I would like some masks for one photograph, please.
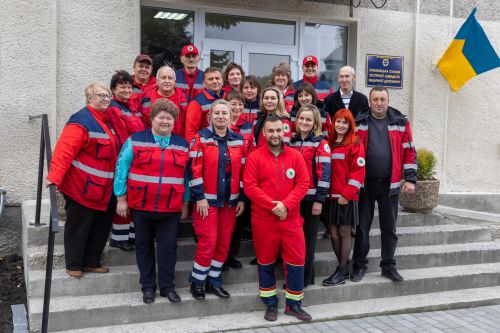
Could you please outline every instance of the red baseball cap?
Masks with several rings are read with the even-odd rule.
[[[151,57],[145,54],[141,54],[137,56],[134,63],[143,62],[148,62],[152,65],[153,65],[153,61]]]
[[[318,65],[318,61],[316,57],[312,55],[307,55],[309,56],[304,57],[303,61],[303,65],[305,65],[310,62],[312,62],[317,65]]]
[[[188,44],[183,47],[181,52],[181,56],[184,56],[188,54],[192,54],[199,55],[199,52],[195,45],[191,44]]]

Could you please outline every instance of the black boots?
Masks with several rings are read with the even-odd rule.
[[[337,286],[335,285],[345,284],[346,278],[347,265],[343,267],[339,266],[338,266],[336,271],[329,277],[327,279],[323,280],[323,286]]]

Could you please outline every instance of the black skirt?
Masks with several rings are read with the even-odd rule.
[[[353,228],[359,224],[358,205],[358,201],[350,201],[345,205],[339,205],[337,200],[326,200],[323,206],[324,216],[324,222],[326,227],[333,225],[351,225]]]

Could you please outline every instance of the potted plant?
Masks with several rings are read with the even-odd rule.
[[[405,193],[401,192],[400,197],[400,204],[404,209],[405,211],[423,213],[429,213],[438,205],[439,187],[439,181],[435,177],[435,169],[437,162],[437,160],[433,152],[427,149],[422,148],[418,149],[416,158],[417,162],[417,182],[414,193]]]

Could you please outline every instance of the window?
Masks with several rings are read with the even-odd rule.
[[[234,40],[246,42],[252,42],[291,45],[295,45],[295,21],[290,21],[253,17],[229,15],[212,13],[206,13],[205,18],[205,37],[208,38],[228,40]]]
[[[339,69],[347,64],[347,40],[348,28],[344,26],[310,23],[306,23],[305,28],[304,45],[305,55],[313,54],[318,58],[319,66],[319,79],[329,82],[336,91],[338,89],[337,76]]]
[[[141,53],[150,55],[153,59],[153,67],[155,71],[160,67],[164,65],[169,65],[175,69],[182,67],[179,57],[183,46],[193,42],[194,30],[194,12],[175,9],[148,7],[141,7]]]

